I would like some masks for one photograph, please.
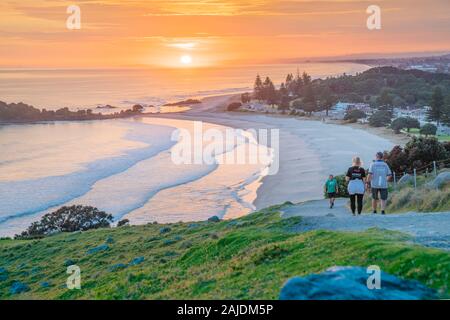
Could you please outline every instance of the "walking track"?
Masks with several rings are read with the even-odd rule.
[[[426,246],[439,248],[446,250],[450,250],[450,212],[436,213],[418,213],[388,214],[383,216],[379,214],[363,214],[360,216],[354,216],[349,212],[346,199],[338,199],[333,209],[329,208],[328,200],[323,200],[311,201],[286,207],[282,209],[282,217],[285,218],[297,216],[303,217],[302,222],[294,228],[296,231],[301,232],[319,229],[327,230],[350,231],[363,231],[373,227],[402,232],[413,236],[414,241]]]

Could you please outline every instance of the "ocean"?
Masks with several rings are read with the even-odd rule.
[[[353,74],[367,70],[368,66],[350,63],[305,63],[300,64],[260,65],[241,67],[190,69],[107,69],[90,70],[14,69],[0,69],[0,101],[9,102],[23,102],[39,108],[50,110],[66,107],[71,109],[92,108],[107,104],[121,108],[127,108],[137,103],[156,106],[189,98],[199,98],[216,95],[248,91],[252,90],[253,84],[257,73],[263,77],[270,76],[277,86],[286,78],[286,74],[306,71],[315,78],[339,75],[344,73]]]

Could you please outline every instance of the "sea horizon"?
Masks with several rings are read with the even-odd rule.
[[[345,74],[352,75],[366,70],[371,67],[363,64],[343,62],[329,63],[312,62],[293,64],[274,64],[226,67],[209,67],[189,69],[151,68],[112,68],[90,69],[83,68],[65,69],[44,69],[40,68],[0,69],[0,89],[2,93],[0,100],[9,103],[15,103],[22,102],[41,109],[53,110],[65,107],[74,110],[90,108],[94,109],[98,106],[110,105],[125,109],[137,104],[160,106],[166,103],[175,102],[190,98],[203,98],[211,96],[249,92],[253,90],[253,83],[257,73],[262,77],[269,76],[277,86],[284,81],[287,73],[308,72],[314,79]]]

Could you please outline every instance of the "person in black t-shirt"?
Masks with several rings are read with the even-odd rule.
[[[361,167],[361,161],[359,157],[354,157],[352,163],[352,167],[349,168],[346,175],[346,179],[349,183],[348,184],[348,190],[350,197],[351,209],[354,216],[357,210],[359,215],[361,214],[363,205],[363,199],[365,191],[365,184],[366,174],[365,169]]]

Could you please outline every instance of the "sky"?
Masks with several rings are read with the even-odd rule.
[[[393,53],[450,51],[450,0],[280,0],[165,0],[0,0],[0,67],[42,67],[55,68],[148,66],[173,68],[220,66],[240,64],[276,63],[293,59],[337,56],[368,53]],[[378,5],[381,9],[381,30],[368,30],[366,22],[369,16],[366,9],[371,5]],[[65,26],[68,18],[67,7],[71,5],[78,5],[81,13],[81,29],[70,30]]]

